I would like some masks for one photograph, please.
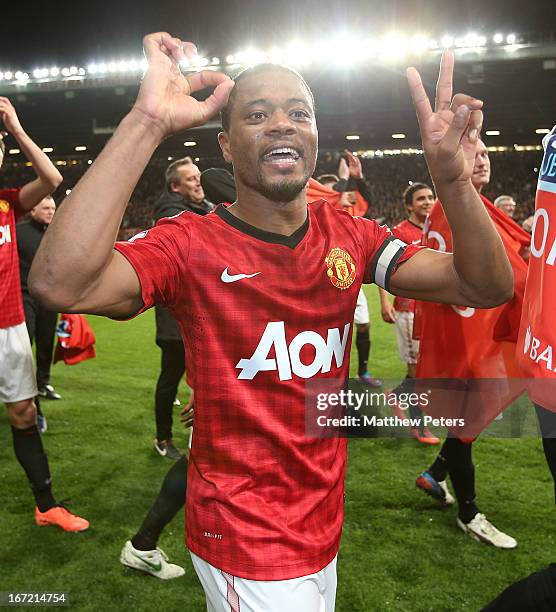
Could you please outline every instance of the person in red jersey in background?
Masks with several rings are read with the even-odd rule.
[[[483,428],[518,396],[523,392],[523,386],[519,383],[508,385],[508,379],[519,378],[520,374],[514,356],[519,320],[520,307],[527,267],[524,258],[528,250],[529,237],[517,224],[484,197],[480,195],[485,212],[490,215],[503,243],[511,262],[514,278],[515,293],[511,301],[502,307],[489,309],[465,308],[458,303],[431,308],[431,304],[421,302],[417,306],[419,324],[420,350],[417,371],[417,378],[459,381],[483,379],[497,379],[501,381],[495,399],[491,396],[483,401],[480,395],[471,391],[452,396],[443,408],[447,413],[464,396],[470,409],[466,416],[467,432],[449,433],[434,462],[417,477],[415,486],[443,504],[454,503],[445,482],[449,473],[458,506],[457,525],[475,540],[501,548],[512,549],[518,545],[514,538],[500,531],[486,518],[477,505],[475,485],[475,470],[472,458],[473,442]],[[424,228],[424,243],[444,251],[455,249],[455,243],[442,211],[445,206],[438,200],[430,212]],[[478,196],[490,180],[491,170],[488,150],[483,141],[478,141],[471,180]],[[503,334],[497,331],[501,321],[506,321],[507,330]]]
[[[49,466],[37,425],[37,413],[34,399],[38,392],[33,366],[33,356],[23,308],[16,235],[16,220],[32,209],[44,198],[52,193],[62,181],[62,177],[48,158],[26,133],[20,123],[13,105],[7,98],[0,97],[0,118],[5,128],[15,138],[26,157],[31,162],[37,178],[20,188],[0,189],[0,402],[5,403],[11,425],[13,444],[16,457],[24,470],[31,485],[36,504],[35,520],[38,525],[56,525],[68,531],[81,531],[88,528],[88,521],[70,513],[67,509],[57,504],[52,492]],[[0,136],[0,167],[4,159],[5,143]]]
[[[556,298],[556,275],[554,269],[556,249],[556,127],[543,139],[544,155],[540,169],[536,195],[535,210],[532,226],[532,237],[524,301],[516,351],[517,360],[525,375],[532,379],[529,389],[529,395],[535,406],[543,440],[544,453],[554,482],[554,493],[556,502],[556,357],[554,353],[556,345],[556,325],[554,321],[553,311]]]
[[[170,308],[181,328],[195,400],[195,426],[187,480],[187,545],[211,610],[331,612],[335,608],[336,560],[341,537],[347,439],[305,436],[305,405],[308,382],[333,383],[333,391],[342,390],[348,376],[352,319],[361,283],[374,282],[407,297],[488,307],[505,302],[512,294],[512,272],[501,243],[469,180],[482,119],[481,102],[460,93],[452,99],[453,54],[445,53],[439,79],[437,111],[433,112],[416,69],[407,72],[435,187],[449,212],[455,238],[456,255],[404,244],[378,223],[338,211],[324,201],[307,204],[306,187],[316,165],[317,141],[314,100],[306,82],[295,70],[275,64],[257,64],[232,80],[220,72],[204,71],[181,75],[178,62],[195,53],[195,47],[163,32],[145,36],[144,45],[149,65],[135,103],[97,159],[62,205],[43,241],[31,273],[31,289],[43,301],[62,310],[97,313],[122,319],[138,314],[158,302]],[[162,222],[132,242],[113,245],[129,196],[158,145],[171,134],[205,123],[221,108],[223,129],[218,138],[225,161],[233,163],[238,200],[203,217],[184,213]],[[216,89],[202,102],[190,94],[210,86]],[[69,238],[75,230],[81,232],[79,246]]]
[[[407,364],[407,376],[391,393],[395,395],[402,393],[412,393],[413,391],[419,353],[419,342],[413,336],[413,329],[415,306],[415,300],[401,297],[395,297],[393,305],[389,300],[387,291],[379,287],[382,317],[385,322],[395,324],[397,342],[400,359]],[[421,244],[423,228],[427,215],[435,201],[435,197],[431,188],[426,184],[414,182],[403,192],[403,199],[409,215],[407,219],[392,228],[392,233],[407,244]],[[424,424],[422,411],[415,404],[410,404],[409,410],[411,419],[418,419],[421,425],[411,428],[411,435],[420,442],[426,444],[437,444],[441,441],[430,432]]]

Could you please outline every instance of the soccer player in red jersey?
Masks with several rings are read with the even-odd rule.
[[[556,249],[556,127],[543,139],[544,155],[539,173],[533,222],[528,272],[517,347],[517,359],[526,376],[534,379],[529,389],[529,395],[535,404],[543,439],[543,446],[546,459],[554,481],[554,491],[556,500],[556,357],[556,326],[553,315],[554,305],[556,298],[556,275],[554,269]]]
[[[36,501],[35,520],[38,525],[57,525],[68,531],[81,531],[88,528],[88,521],[72,514],[66,509],[57,504],[51,489],[51,480],[47,458],[37,426],[37,413],[34,399],[37,395],[37,388],[33,365],[33,357],[23,309],[16,235],[16,220],[35,207],[42,199],[51,194],[62,181],[62,177],[48,158],[24,131],[13,106],[7,98],[0,97],[0,118],[6,129],[17,141],[22,151],[33,166],[38,178],[18,189],[0,189],[0,401],[6,404],[11,425],[15,455],[27,475]],[[0,167],[4,159],[5,143],[0,135]]]
[[[360,283],[372,281],[407,297],[486,307],[504,302],[512,295],[512,271],[499,239],[469,179],[482,118],[481,102],[460,93],[452,100],[453,54],[444,55],[434,112],[416,70],[410,68],[408,76],[432,176],[449,215],[455,237],[454,255],[405,244],[376,222],[350,216],[322,201],[307,205],[305,189],[317,161],[317,135],[313,96],[303,77],[289,68],[265,63],[247,70],[233,81],[219,72],[204,71],[181,75],[178,63],[196,47],[164,33],[155,33],[143,40],[149,64],[136,102],[98,158],[61,207],[45,237],[31,273],[31,290],[50,307],[129,318],[160,302],[171,309],[181,328],[195,396],[195,431],[189,465],[187,497],[187,543],[211,610],[330,612],[335,607],[336,559],[342,530],[346,439],[305,436],[305,400],[307,383],[333,380],[339,391],[348,375],[351,328]],[[128,243],[113,244],[130,194],[154,151],[166,136],[203,123],[221,109],[223,126],[219,139],[225,160],[233,163],[238,200],[203,217],[185,213],[164,221]],[[208,86],[216,87],[207,100],[197,101],[191,94]],[[68,237],[79,231],[79,245]]]
[[[397,388],[391,391],[395,394],[402,393],[413,393],[413,384],[416,374],[419,351],[419,342],[413,338],[413,327],[415,307],[415,301],[404,297],[396,296],[393,305],[389,300],[387,291],[379,287],[382,319],[386,322],[395,324],[396,336],[400,358],[407,366],[407,376]],[[403,193],[403,200],[408,212],[408,218],[392,228],[392,234],[407,244],[420,244],[426,217],[435,201],[435,197],[431,188],[426,184],[415,182],[408,186]],[[430,433],[429,429],[423,424],[423,414],[417,406],[410,404],[410,418],[421,421],[421,426],[411,427],[411,435],[420,442],[427,444],[437,444],[441,441]]]

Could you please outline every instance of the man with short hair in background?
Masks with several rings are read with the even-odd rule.
[[[172,437],[173,418],[172,414],[174,403],[179,404],[176,398],[179,384],[185,373],[185,350],[178,326],[174,318],[166,308],[157,304],[155,308],[156,328],[156,344],[161,348],[161,367],[155,393],[156,436],[154,442],[154,448],[159,455],[174,460],[179,460],[182,455],[181,451],[174,445]],[[201,172],[190,156],[175,161],[168,166],[165,173],[165,188],[154,209],[153,219],[155,223],[166,217],[171,217],[185,211],[198,215],[204,215],[213,210],[213,204],[207,200],[201,182]]]
[[[31,343],[36,342],[36,359],[38,395],[46,399],[58,400],[62,398],[50,383],[50,373],[57,319],[57,313],[47,310],[36,301],[29,293],[27,282],[29,271],[36,252],[45,233],[55,213],[56,205],[52,196],[47,196],[30,211],[29,218],[18,224],[17,229],[17,239],[21,286],[25,316],[25,320]],[[46,429],[46,418],[39,412],[39,427],[43,434]]]

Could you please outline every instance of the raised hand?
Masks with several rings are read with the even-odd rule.
[[[433,111],[418,71],[414,68],[408,68],[407,77],[419,124],[424,151],[431,175],[435,184],[470,180],[474,164],[476,148],[482,124],[482,101],[464,94],[457,94],[452,97],[452,88],[454,61],[453,51],[445,51],[442,56],[436,91],[435,110]]]
[[[186,76],[181,73],[178,63],[186,57],[193,57],[196,53],[195,44],[183,41],[164,32],[147,35],[143,40],[144,51],[148,62],[148,68],[142,82],[134,108],[139,111],[160,128],[163,137],[206,123],[211,118],[225,105],[234,83],[228,76],[222,73],[208,70],[193,73]],[[213,93],[204,101],[198,101],[190,94],[208,87],[214,87]]]
[[[361,161],[354,155],[350,151],[346,149],[344,152],[345,157],[349,171],[349,176],[355,179],[361,179],[363,176]]]
[[[15,109],[8,98],[0,97],[0,119],[7,131],[13,135],[23,130],[16,113]]]

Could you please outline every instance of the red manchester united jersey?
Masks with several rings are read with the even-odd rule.
[[[394,238],[385,226],[338,211],[322,200],[309,206],[307,221],[290,237],[263,231],[241,221],[222,205],[204,218],[184,212],[115,247],[131,262],[141,282],[144,310],[159,302],[167,306],[178,320],[186,349],[186,358],[195,395],[195,419],[192,451],[189,466],[186,510],[187,544],[191,551],[218,568],[233,575],[258,580],[290,579],[321,570],[338,552],[342,525],[346,439],[311,439],[304,434],[305,386],[310,379],[344,379],[348,377],[352,322],[360,284],[374,281],[388,288],[391,272],[419,249]]]
[[[392,228],[392,234],[407,244],[421,244],[423,229],[409,220],[405,220]],[[394,306],[395,310],[405,312],[409,311],[413,312],[415,309],[415,300],[410,299],[399,296],[396,296],[394,300]]]
[[[17,247],[15,221],[25,213],[19,202],[20,189],[5,189],[0,191],[0,328],[5,328],[20,324],[25,319],[23,310]]]
[[[528,377],[543,379],[530,386],[530,395],[532,400],[549,409],[556,410],[556,381],[556,367],[556,324],[553,314],[556,301],[556,134],[556,127],[543,139],[544,153],[538,181],[528,272],[517,349],[518,362]]]

